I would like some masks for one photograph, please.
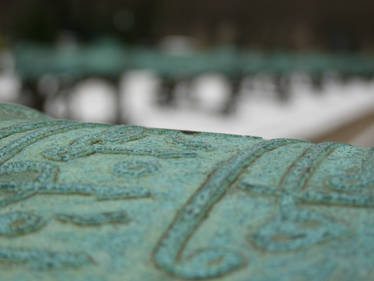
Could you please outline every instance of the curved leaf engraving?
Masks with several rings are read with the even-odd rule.
[[[81,123],[66,121],[60,124],[39,129],[34,131],[29,134],[22,137],[6,145],[0,149],[0,166],[6,162],[30,145],[42,139],[58,134],[82,128],[98,127],[102,126],[97,124]]]
[[[21,133],[41,128],[54,125],[60,125],[69,123],[73,123],[71,121],[51,120],[50,121],[34,122],[29,122],[31,121],[26,122],[18,123],[9,127],[1,128],[0,131],[0,139],[2,139],[17,133]]]
[[[111,223],[129,223],[129,218],[127,212],[123,211],[116,211],[114,212],[107,212],[91,214],[82,214],[78,215],[76,214],[58,214],[55,216],[59,221],[67,223],[72,223],[77,225],[86,226],[93,226]]]
[[[289,251],[307,247],[341,235],[349,231],[347,227],[315,212],[311,212],[297,208],[295,203],[299,202],[308,203],[347,204],[347,198],[324,192],[304,191],[309,180],[313,173],[324,159],[342,144],[328,142],[309,146],[294,162],[283,176],[278,187],[271,187],[258,185],[254,185],[250,183],[241,183],[240,187],[244,190],[270,196],[276,196],[280,198],[279,209],[278,213],[274,219],[263,226],[248,239],[256,245],[256,246],[269,251]],[[351,198],[353,202],[355,198]]]
[[[323,143],[310,145],[290,167],[286,173],[283,176],[279,184],[279,187],[289,190],[301,190],[305,188],[310,178],[323,160],[329,155],[337,148],[343,145],[343,144],[331,142],[325,142]]]
[[[115,175],[120,176],[126,176],[135,177],[144,176],[148,175],[153,174],[159,169],[159,164],[156,162],[147,161],[133,160],[127,160],[118,163],[114,166],[113,171]]]
[[[374,148],[371,148],[362,162],[358,173],[353,174],[348,172],[341,173],[330,178],[327,182],[329,188],[337,191],[348,192],[363,192],[370,187],[374,187]]]
[[[43,250],[36,250],[13,248],[0,248],[0,260],[17,264],[26,264],[34,269],[41,270],[45,270],[59,268],[71,268],[80,267],[80,266],[94,263],[93,259],[85,253],[79,253],[67,252],[63,253],[51,251]]]
[[[36,231],[43,227],[46,221],[40,216],[25,212],[20,212],[12,212],[0,215],[0,236],[16,236]]]
[[[206,142],[199,140],[195,140],[194,138],[190,138],[182,136],[182,133],[176,133],[176,134],[165,138],[167,142],[175,145],[183,147],[184,149],[191,150],[197,150],[210,151],[214,150],[214,147],[210,144]]]
[[[61,184],[55,182],[58,172],[58,166],[46,162],[26,161],[20,161],[16,162],[13,162],[0,166],[0,190],[13,193],[13,195],[0,201],[0,206],[6,206],[28,198],[39,193],[54,194],[70,194],[95,195],[98,200],[122,199],[129,198],[136,198],[149,197],[151,194],[147,189],[136,186],[104,186],[92,184],[70,183],[65,183]],[[30,171],[39,172],[37,178],[33,181],[28,180],[24,181],[10,181],[8,180],[2,181],[1,176],[13,173],[30,172]]]
[[[249,237],[249,240],[257,246],[268,251],[289,251],[309,247],[315,244],[326,241],[346,233],[348,230],[344,225],[337,223],[330,219],[315,212],[311,212],[297,209],[295,205],[294,198],[288,195],[285,195],[281,198],[280,209],[275,219],[261,227],[258,231]]]
[[[189,257],[184,257],[183,252],[190,238],[209,213],[210,209],[220,200],[227,190],[237,179],[241,173],[266,152],[273,150],[282,146],[298,142],[294,140],[279,139],[279,140],[261,141],[254,145],[241,151],[228,160],[223,162],[214,170],[206,181],[192,196],[178,213],[156,247],[154,253],[154,260],[157,266],[173,275],[190,279],[198,279],[218,277],[231,272],[245,265],[246,262],[243,256],[229,249],[200,249],[196,251]]]
[[[136,140],[146,137],[144,128],[133,126],[115,126],[96,134],[90,134],[77,139],[68,145],[66,146],[45,150],[42,154],[46,159],[57,161],[68,161],[74,159],[91,155],[96,153],[111,154],[127,154],[143,156],[150,156],[164,158],[195,157],[197,154],[193,152],[167,150],[151,149],[143,149],[131,148],[121,145]]]

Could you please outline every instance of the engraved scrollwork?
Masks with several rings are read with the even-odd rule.
[[[108,125],[84,124],[68,121],[43,121],[39,122],[26,122],[10,127],[0,129],[0,139],[16,134],[32,131],[20,137],[0,148],[0,191],[10,196],[0,200],[0,207],[4,207],[39,194],[70,194],[93,195],[99,200],[108,200],[150,197],[150,193],[147,189],[137,186],[104,186],[92,184],[70,183],[61,184],[56,181],[60,170],[58,166],[47,162],[33,161],[21,161],[7,162],[12,158],[29,146],[47,137],[81,128],[95,128],[108,127]],[[66,267],[76,267],[93,263],[92,258],[85,253],[73,252],[58,252],[41,249],[29,249],[0,247],[0,260],[18,264],[26,264],[35,269],[39,270]],[[25,212],[11,212],[0,215],[0,236],[18,236],[39,230],[45,225],[46,220],[40,216]],[[120,144],[143,137],[144,128],[136,127],[126,127],[126,129],[115,127],[102,138],[82,138],[81,143],[77,141],[73,145],[82,150],[83,154],[87,153],[82,144],[89,141],[91,146],[98,145],[97,151],[105,150],[100,144]],[[61,221],[68,222],[83,226],[96,225],[107,223],[127,223],[129,219],[127,213],[122,211],[97,214],[58,214],[54,217]],[[168,157],[174,155],[165,153]],[[132,153],[130,149],[126,152]]]
[[[315,212],[311,212],[306,210],[298,209],[295,203],[295,198],[289,195],[283,195],[280,199],[280,207],[277,216],[271,221],[263,226],[255,233],[249,237],[249,241],[258,247],[272,252],[297,250],[302,248],[306,248],[315,244],[329,240],[349,231],[344,225],[337,223],[330,219]]]
[[[114,167],[113,171],[115,175],[120,176],[126,176],[135,177],[144,176],[148,175],[153,174],[159,170],[159,166],[158,163],[153,162],[149,161],[131,160],[132,161],[128,160],[117,163]]]
[[[0,191],[14,194],[7,198],[0,200],[0,208],[28,198],[39,193],[96,195],[97,200],[106,200],[149,197],[150,193],[146,190],[139,187],[113,186],[115,187],[74,183],[70,184],[60,184],[55,182],[58,174],[58,166],[46,162],[26,161],[18,161],[0,165]],[[78,267],[87,264],[93,264],[92,258],[85,253],[69,252],[57,252],[45,250],[30,249],[8,248],[0,247],[0,260],[6,261],[17,264],[27,264],[31,267],[38,270],[50,269],[64,267]],[[24,212],[12,212],[0,215],[0,236],[16,236],[36,231],[42,228],[45,224],[46,220],[39,216]],[[117,211],[91,215],[57,214],[56,217],[59,221],[69,222],[83,226],[96,225],[107,223],[127,223],[129,220],[127,213],[123,211]],[[20,175],[25,172],[28,173],[37,172],[36,176],[32,181],[28,178],[24,179]],[[8,180],[1,177],[14,174],[19,175],[17,180]]]
[[[0,247],[0,260],[2,260],[16,264],[27,264],[30,268],[38,270],[44,270],[60,268],[74,268],[94,263],[94,260],[88,255],[84,253],[70,252],[64,252],[62,253],[54,251],[43,250],[33,249],[11,248]]]
[[[109,154],[128,154],[142,156],[150,156],[162,158],[196,157],[197,154],[193,152],[187,152],[180,150],[162,150],[150,148],[146,149],[140,149],[127,147],[123,144],[146,137],[145,129],[141,127],[131,126],[115,126],[96,134],[89,134],[75,140],[68,145],[56,148],[52,148],[44,151],[42,155],[47,159],[55,161],[68,161],[74,159],[91,155],[96,153]]]
[[[213,151],[214,147],[210,144],[206,142],[200,140],[196,140],[195,138],[186,137],[181,134],[183,133],[177,133],[175,134],[165,138],[166,142],[178,146],[185,148],[183,149],[192,150]]]
[[[275,196],[279,198],[279,206],[277,215],[269,222],[261,227],[254,234],[250,235],[249,240],[256,246],[269,251],[289,251],[307,247],[336,237],[348,232],[348,228],[344,225],[333,220],[318,213],[301,209],[296,206],[297,203],[320,204],[338,204],[336,205],[362,204],[367,205],[368,202],[361,202],[356,198],[328,192],[304,191],[309,180],[313,173],[324,159],[342,144],[332,143],[327,142],[316,145],[312,145],[303,152],[294,162],[283,176],[278,187],[272,187],[252,184],[245,182],[241,183],[240,188],[246,191],[269,196]]]
[[[356,192],[361,193],[366,191],[369,187],[374,187],[374,148],[372,148],[366,153],[366,157],[363,160],[359,169],[359,172],[355,173],[345,172],[335,175],[329,178],[327,182],[327,186],[331,189],[336,191],[345,192]]]
[[[138,186],[104,186],[92,184],[70,183],[61,184],[56,182],[56,179],[58,171],[58,166],[45,162],[23,161],[18,161],[0,166],[0,176],[13,173],[15,174],[28,171],[28,172],[32,171],[40,173],[34,181],[26,180],[24,181],[0,180],[0,190],[10,193],[13,193],[13,195],[0,201],[0,206],[4,207],[8,205],[30,197],[39,193],[54,194],[70,194],[95,195],[98,200],[134,198],[148,197],[152,194],[146,189]]]
[[[40,129],[34,130],[30,133],[17,139],[14,141],[0,148],[0,166],[22,151],[27,147],[47,137],[55,135],[73,130],[84,128],[91,128],[100,127],[103,125],[94,124],[90,124],[67,121],[63,121],[63,122],[56,125],[44,127],[42,126]]]
[[[265,186],[244,182],[240,183],[240,188],[244,191],[278,198],[279,206],[277,214],[267,223],[248,236],[248,240],[258,248],[271,252],[296,250],[309,247],[339,236],[349,231],[345,225],[319,213],[303,209],[303,204],[317,204],[374,207],[374,197],[369,194],[352,193],[373,185],[372,166],[356,175],[340,174],[328,179],[328,190],[319,191],[307,190],[307,184],[322,161],[341,144],[323,143],[318,145],[309,145],[303,153],[295,160],[281,179],[278,186]],[[197,249],[188,254],[186,249],[192,236],[209,215],[210,212],[225,194],[238,180],[241,174],[265,153],[299,141],[283,140],[260,141],[256,144],[242,150],[216,167],[207,179],[187,201],[176,215],[156,246],[153,253],[153,261],[158,268],[174,276],[187,279],[204,279],[224,276],[246,265],[246,257],[240,252],[227,248],[206,247]],[[95,196],[97,200],[107,200],[150,197],[152,193],[142,186],[111,186],[77,183],[58,183],[59,166],[48,162],[28,161],[7,162],[28,146],[46,137],[80,128],[98,128],[98,125],[89,125],[66,121],[43,121],[32,123],[25,123],[14,129],[10,128],[0,129],[0,139],[18,133],[33,131],[0,148],[0,191],[10,196],[0,201],[0,208],[39,194],[78,194]],[[148,137],[144,128],[125,126],[104,127],[105,131],[83,136],[64,146],[43,151],[42,156],[46,159],[54,161],[68,161],[97,153],[108,154],[128,154],[138,156],[149,156],[160,158],[196,157],[199,151],[210,151],[214,150],[211,144],[179,134],[172,135],[165,139],[176,150],[166,150],[150,148],[137,148],[126,144]],[[57,252],[45,250],[0,247],[0,259],[17,264],[26,264],[39,270],[66,267],[77,267],[94,262],[90,256],[84,253]],[[0,215],[0,236],[14,236],[26,234],[41,229],[46,220],[35,214],[24,212],[11,212]],[[104,213],[68,214],[56,213],[53,217],[63,223],[71,223],[81,227],[86,226],[130,222],[127,213],[122,211]],[[155,161],[128,160],[119,162],[112,168],[115,176],[141,177],[151,175],[159,170],[159,159]],[[23,173],[34,178],[22,178]]]
[[[3,128],[0,129],[0,139],[2,139],[17,133],[21,133],[41,128],[54,125],[58,125],[67,124],[68,122],[72,123],[70,121],[52,120],[48,121],[34,122],[27,121],[29,122],[24,122],[18,123],[12,126]]]
[[[45,223],[45,221],[41,216],[32,214],[27,212],[22,212],[16,211],[18,212],[11,212],[0,215],[0,236],[5,236],[9,237],[16,236],[36,231],[43,227]]]
[[[111,223],[128,223],[130,220],[126,211],[115,211],[113,212],[108,212],[89,214],[56,214],[55,217],[60,221],[66,223],[71,223],[82,226],[94,226]]]
[[[196,250],[192,255],[186,257],[183,253],[186,246],[189,240],[195,231],[208,215],[210,210],[222,197],[232,184],[236,181],[240,174],[265,153],[285,145],[295,143],[298,141],[282,139],[278,140],[262,141],[252,146],[241,151],[228,160],[219,164],[206,181],[191,197],[178,213],[169,227],[160,240],[154,251],[153,257],[156,265],[163,270],[173,275],[184,278],[191,279],[202,279],[222,276],[240,268],[246,264],[245,258],[240,254],[228,249],[208,248]]]

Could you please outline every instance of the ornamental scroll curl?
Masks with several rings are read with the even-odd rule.
[[[308,247],[348,233],[349,229],[344,224],[336,222],[331,218],[318,213],[301,209],[298,203],[369,207],[374,207],[374,197],[368,193],[362,194],[344,194],[328,191],[305,191],[309,180],[324,159],[343,144],[327,142],[315,145],[310,144],[300,156],[294,161],[280,180],[278,187],[255,185],[245,181],[240,183],[238,187],[247,192],[268,196],[274,196],[278,198],[279,205],[277,214],[274,218],[248,237],[250,243],[269,252],[290,251]],[[277,140],[261,141],[254,145],[240,151],[230,159],[219,164],[206,181],[191,197],[177,214],[167,230],[161,238],[153,253],[154,261],[159,268],[175,276],[187,279],[203,279],[219,277],[229,274],[246,265],[246,261],[244,256],[229,249],[199,249],[188,256],[184,256],[184,251],[191,237],[198,227],[207,217],[210,211],[238,179],[239,175],[264,154],[283,146],[297,143],[297,140],[275,139]],[[373,150],[363,162],[364,168],[358,176],[357,186],[363,186],[373,182],[373,165],[368,165],[368,161],[374,163]]]
[[[247,181],[239,182],[240,175],[266,153],[284,146],[301,142],[296,140],[278,139],[274,140],[260,140],[255,144],[240,150],[227,160],[218,164],[204,182],[179,210],[171,223],[159,240],[152,253],[153,261],[158,268],[174,276],[186,279],[204,279],[225,276],[245,266],[247,262],[244,254],[228,248],[201,248],[186,256],[185,250],[191,238],[199,227],[207,218],[210,212],[214,207],[234,185],[247,192],[278,198],[278,212],[273,219],[248,236],[248,242],[269,252],[290,251],[308,247],[339,236],[349,231],[345,225],[316,212],[308,211],[302,208],[303,203],[367,207],[371,209],[374,205],[374,198],[366,187],[374,185],[373,173],[374,153],[373,148],[364,160],[360,172],[354,176],[342,173],[327,179],[328,190],[316,191],[306,189],[308,181],[324,159],[343,144],[332,143],[309,144],[305,150],[290,166],[276,187],[253,184]],[[196,157],[200,151],[209,152],[215,150],[211,144],[187,138],[178,133],[165,137],[165,141],[173,147],[167,150],[135,148],[128,143],[148,138],[146,130],[139,127],[115,126],[88,124],[66,121],[42,121],[21,123],[12,127],[0,129],[0,139],[16,134],[30,132],[0,149],[0,191],[13,194],[0,201],[1,208],[39,194],[78,194],[95,196],[97,200],[107,200],[151,197],[152,193],[143,186],[102,186],[93,184],[71,183],[59,183],[57,179],[60,171],[56,161],[68,161],[96,154],[122,154],[154,157],[155,161],[128,160],[117,163],[113,168],[113,175],[135,177],[152,175],[159,170],[162,159],[186,157]],[[93,263],[93,259],[86,253],[72,252],[58,252],[36,249],[6,248],[0,246],[0,258],[14,263],[25,263],[36,269],[44,269],[64,267],[76,267]],[[9,161],[20,152],[37,141],[51,136],[82,128],[104,128],[101,132],[86,135],[76,139],[65,146],[48,149],[42,152],[45,161]],[[38,215],[26,212],[9,212],[0,215],[0,236],[17,236],[40,230],[49,220]],[[72,223],[81,227],[106,223],[126,223],[132,220],[123,210],[111,213],[93,214],[55,214],[54,218],[65,223]],[[37,176],[32,180],[6,180],[7,176],[18,173],[33,173]]]
[[[34,143],[51,136],[82,128],[105,128],[100,133],[88,134],[75,140],[66,146],[46,150],[42,154],[47,160],[58,161],[67,161],[97,153],[138,155],[159,158],[195,157],[197,153],[181,151],[178,147],[174,150],[144,149],[135,149],[126,147],[126,143],[147,137],[144,128],[127,126],[112,126],[96,124],[85,124],[68,121],[48,121],[24,122],[14,126],[0,129],[0,140],[19,133],[27,133],[14,141],[0,148],[0,192],[12,195],[0,200],[0,209],[39,194],[69,194],[92,195],[98,200],[109,200],[151,197],[151,192],[142,186],[129,186],[125,185],[111,186],[103,186],[95,184],[73,183],[58,183],[59,166],[47,161],[9,161],[15,156]],[[14,263],[25,263],[38,270],[63,267],[78,267],[86,264],[90,264],[94,261],[88,254],[69,252],[62,253],[37,249],[8,248],[0,247],[0,259]],[[49,220],[38,215],[27,212],[10,212],[0,215],[0,236],[19,236],[40,230]],[[122,211],[94,214],[55,214],[54,218],[65,223],[71,223],[81,226],[87,226],[108,223],[126,223],[130,220],[126,212]],[[113,169],[114,175],[130,174],[136,177],[145,176],[158,169],[159,162],[126,161],[118,163]],[[36,175],[31,180],[30,177],[22,178],[22,174]],[[17,180],[13,180],[15,175],[19,175]]]
[[[262,141],[240,151],[228,160],[220,163],[203,184],[189,199],[175,217],[173,221],[161,238],[153,253],[155,264],[160,268],[175,276],[190,279],[201,279],[217,277],[233,272],[246,264],[244,256],[229,249],[201,249],[186,258],[183,254],[184,250],[189,240],[200,224],[204,221],[212,207],[223,197],[226,192],[235,182],[241,173],[246,169],[265,153],[276,149],[282,146],[298,142],[297,140],[277,139],[276,140]]]
[[[346,172],[335,175],[327,179],[327,185],[330,190],[317,191],[311,190],[306,190],[307,183],[312,174],[324,159],[342,144],[327,142],[311,146],[305,150],[301,157],[292,164],[277,187],[255,185],[245,182],[241,183],[240,188],[246,191],[267,196],[274,196],[279,198],[279,211],[273,220],[263,226],[256,232],[248,237],[249,241],[258,247],[273,252],[295,250],[313,245],[339,236],[349,232],[348,227],[316,212],[309,211],[301,209],[299,205],[306,204],[319,204],[340,206],[374,208],[374,197],[368,188],[374,186],[373,173],[374,154],[372,149],[362,161],[360,173],[353,176]],[[339,189],[334,185],[338,182],[343,187]],[[354,183],[350,180],[354,178]]]

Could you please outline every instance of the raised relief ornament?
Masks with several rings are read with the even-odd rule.
[[[329,142],[317,144],[297,140],[281,139],[269,140],[253,137],[145,128],[133,126],[94,124],[55,120],[26,108],[5,104],[0,106],[0,281],[29,280],[118,281],[225,280],[229,281],[374,280],[374,149]]]

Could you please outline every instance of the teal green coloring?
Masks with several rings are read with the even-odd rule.
[[[50,119],[39,113],[14,105],[0,105],[0,280],[139,281],[211,280],[249,281],[350,280],[369,281],[374,275],[374,242],[374,149],[329,142],[317,144],[297,140],[281,139],[269,140],[253,137],[147,128],[135,126],[116,126]]]

